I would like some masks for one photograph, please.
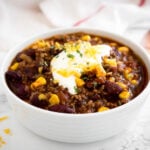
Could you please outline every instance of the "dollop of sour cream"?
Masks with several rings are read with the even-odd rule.
[[[102,65],[102,57],[104,56],[108,56],[110,55],[111,47],[108,45],[104,44],[96,45],[92,45],[88,42],[84,41],[79,41],[75,43],[65,43],[64,46],[64,50],[54,57],[51,62],[51,69],[54,81],[65,88],[68,88],[68,90],[71,94],[75,94],[77,93],[76,88],[77,90],[77,86],[76,79],[78,79],[81,77],[82,73],[90,71],[95,71],[97,77],[104,76],[106,75],[106,73]]]

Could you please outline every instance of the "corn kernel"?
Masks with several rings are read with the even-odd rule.
[[[43,77],[39,77],[38,79],[31,84],[31,88],[33,89],[40,86],[45,85],[47,82],[45,78]]]
[[[12,70],[16,70],[18,68],[19,64],[18,62],[14,63],[10,68]]]
[[[112,67],[117,67],[117,64],[116,59],[109,59],[105,57],[104,59],[104,63],[105,63]]]
[[[57,49],[61,49],[62,48],[59,42],[55,42],[55,48]]]
[[[45,85],[46,83],[46,79],[43,77],[39,77],[35,82],[42,84],[40,85]]]
[[[124,71],[125,74],[127,74],[131,72],[133,70],[129,67],[127,67]]]
[[[115,78],[114,77],[110,77],[109,80],[109,81],[114,82],[115,82]]]
[[[106,76],[106,73],[102,65],[98,66],[97,65],[95,69],[96,73],[97,78],[98,77],[102,77]]]
[[[5,134],[10,135],[11,135],[11,130],[8,128],[6,128],[3,130]]]
[[[126,89],[127,87],[124,83],[120,82],[116,82],[122,89]]]
[[[128,53],[129,52],[129,48],[125,46],[121,46],[123,47],[119,47],[118,49],[121,53],[122,52]]]
[[[76,51],[77,50],[77,46],[73,46],[75,45],[71,42],[67,42],[69,43],[66,43],[65,42],[64,47],[68,53],[69,52]]]
[[[0,117],[0,122],[4,121],[4,120],[8,119],[8,116],[2,116],[4,117]]]
[[[90,41],[91,39],[92,38],[88,35],[85,35],[80,38],[84,41]]]
[[[99,108],[98,111],[99,112],[101,112],[109,110],[109,109],[110,108],[103,106]]]
[[[50,46],[49,42],[48,42],[44,40],[40,40],[36,42],[32,45],[33,50],[34,49],[41,48],[49,48]]]
[[[117,43],[110,43],[110,46],[112,46],[116,47],[117,45]]]
[[[2,145],[6,144],[6,143],[0,135],[0,147],[1,149]]]
[[[133,79],[134,75],[131,73],[127,74],[125,74],[125,78],[130,81]]]
[[[55,94],[51,94],[51,96],[49,100],[49,102],[51,105],[55,105],[60,103],[60,101],[59,97]]]
[[[43,40],[39,41],[37,43],[40,48],[50,47],[50,44],[47,42]]]
[[[131,83],[135,85],[139,84],[138,83],[138,81],[134,79],[130,81],[132,82]]]
[[[45,94],[39,94],[38,99],[41,100],[46,100],[47,98]]]
[[[76,77],[75,81],[76,81],[77,86],[81,87],[82,86],[86,83],[81,79]]]
[[[124,72],[124,77],[130,81],[131,81],[134,76],[131,72],[133,70],[129,67],[125,69]]]
[[[97,41],[100,39],[98,37],[94,37],[94,40]]]
[[[130,93],[127,91],[123,91],[119,94],[119,98],[124,99],[128,99],[130,97]]]

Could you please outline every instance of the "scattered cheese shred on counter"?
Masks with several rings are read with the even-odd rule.
[[[6,144],[7,144],[6,141],[4,140],[4,137],[7,139],[6,137],[7,136],[8,137],[9,135],[12,135],[12,132],[11,131],[10,128],[4,128],[0,130],[1,133],[0,134],[2,134],[0,135],[0,148],[2,148]],[[8,119],[8,116],[2,116],[2,117],[0,117],[0,122],[4,121]],[[3,136],[5,134],[6,136]],[[1,132],[1,131],[3,131]],[[2,132],[4,132],[2,133]],[[3,133],[5,133],[3,134]]]
[[[4,121],[4,120],[8,119],[8,116],[2,116],[4,117],[0,117],[0,122]]]
[[[8,128],[6,128],[2,131],[4,131],[4,133],[8,135],[12,135],[11,130]]]
[[[3,145],[7,144],[6,143],[0,135],[0,149]]]

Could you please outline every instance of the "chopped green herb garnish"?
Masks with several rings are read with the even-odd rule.
[[[83,55],[78,49],[77,51],[77,52],[80,56],[81,58]]]
[[[66,49],[62,49],[62,51],[66,52]]]
[[[87,62],[87,65],[89,65],[89,62]]]
[[[88,80],[88,77],[87,76],[83,76],[82,78],[84,81]]]
[[[67,58],[68,57],[73,59],[74,57],[74,55],[72,54],[67,54]]]
[[[52,46],[51,44],[50,49],[54,49],[55,48],[53,44]]]
[[[57,58],[60,56],[58,55],[54,56]]]
[[[75,86],[74,85],[74,89],[77,94],[79,91],[79,89]]]
[[[98,84],[98,83],[94,81],[93,84],[94,84],[94,88],[96,88]]]

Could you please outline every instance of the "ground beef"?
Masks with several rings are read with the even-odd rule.
[[[130,48],[122,44],[112,40],[95,35],[91,35],[84,33],[75,33],[73,34],[59,35],[48,38],[48,39],[37,41],[16,55],[8,69],[5,75],[7,83],[10,89],[20,98],[26,102],[40,108],[52,111],[66,113],[90,113],[99,112],[117,107],[126,103],[130,101],[135,97],[143,90],[147,83],[147,74],[144,63],[133,52]],[[53,57],[54,57],[62,51],[65,50],[63,46],[65,43],[78,41],[79,40],[87,41],[94,45],[101,44],[105,44],[109,45],[112,49],[110,55],[106,58],[104,57],[102,63],[103,67],[106,72],[106,76],[97,77],[95,71],[83,72],[80,78],[84,83],[83,85],[76,88],[77,94],[73,94],[69,93],[68,89],[61,86],[54,81],[51,68],[50,63]]]

